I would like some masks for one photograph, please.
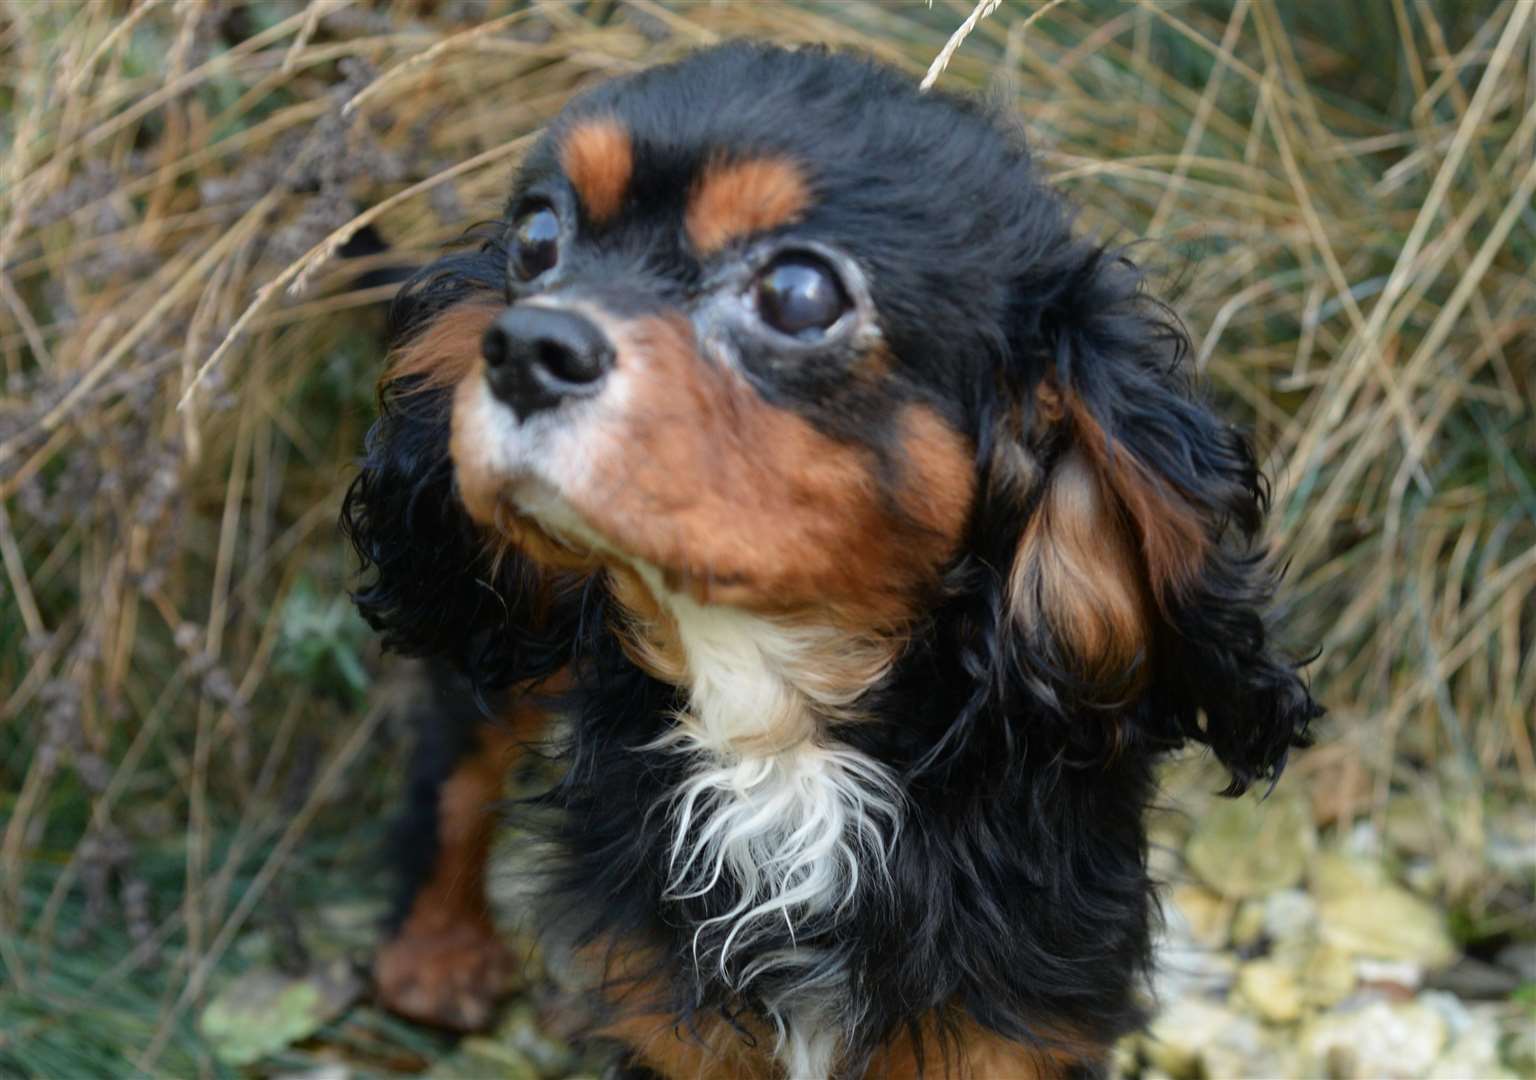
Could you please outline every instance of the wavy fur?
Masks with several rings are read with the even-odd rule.
[[[1248,443],[1191,386],[1184,330],[1148,293],[1128,256],[1073,236],[1070,209],[1040,183],[1021,144],[974,105],[938,94],[917,96],[904,77],[860,58],[737,43],[598,89],[571,111],[667,135],[667,153],[708,159],[713,144],[768,146],[813,170],[802,226],[860,254],[893,369],[887,385],[833,398],[784,384],[763,392],[831,437],[887,453],[895,410],[919,402],[975,444],[976,492],[959,550],[922,593],[919,611],[864,679],[832,691],[817,677],[828,643],[744,613],[673,602],[688,675],[671,685],[638,668],[625,644],[629,620],[604,575],[556,578],[515,553],[497,562],[457,501],[447,449],[447,391],[389,384],[344,519],[370,576],[357,602],[391,647],[451,662],[488,693],[570,667],[565,777],[530,806],[560,853],[545,884],[549,926],[652,959],[642,977],[681,1026],[720,1015],[778,1035],[780,1061],[794,1073],[856,1075],[898,1036],[957,1050],[965,1029],[1085,1059],[1143,1021],[1135,986],[1148,964],[1154,907],[1143,824],[1159,757],[1188,742],[1207,744],[1231,773],[1229,795],[1274,780],[1320,710],[1291,661],[1275,650],[1267,616],[1277,576],[1259,539],[1268,496]],[[1083,661],[1085,617],[1071,594],[1009,573],[1030,529],[1122,580],[1107,671]],[[402,341],[462,298],[504,288],[504,256],[494,231],[476,251],[452,256],[417,275],[396,307]],[[612,241],[591,256],[593,268],[624,266],[627,304],[653,280],[669,301],[695,287],[675,251]],[[662,188],[640,188],[624,214],[671,206]],[[1041,514],[1055,493],[1054,513],[1087,515],[1056,534]],[[528,176],[556,167],[552,144],[530,154]],[[835,646],[855,650],[884,632],[873,626]],[[1096,531],[1121,542],[1084,548]],[[636,172],[658,164],[641,149]]]

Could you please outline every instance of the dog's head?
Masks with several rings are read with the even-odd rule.
[[[904,76],[849,56],[735,44],[607,85],[572,103],[527,158],[502,222],[477,250],[427,269],[401,297],[402,343],[385,383],[386,410],[348,507],[355,536],[380,575],[361,601],[399,645],[419,651],[495,650],[496,630],[523,593],[521,559],[493,554],[510,548],[557,575],[601,574],[633,608],[667,594],[892,641],[894,652],[914,647],[943,612],[966,611],[973,710],[1048,710],[1059,716],[1156,710],[1183,736],[1210,742],[1241,784],[1274,774],[1316,710],[1291,666],[1270,655],[1263,615],[1271,584],[1255,540],[1265,491],[1246,442],[1196,398],[1181,369],[1185,336],[1124,257],[1072,236],[1070,209],[1040,182],[1021,143],[974,105],[917,90]]]

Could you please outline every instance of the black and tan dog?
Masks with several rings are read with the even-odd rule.
[[[415,277],[397,300],[397,347],[346,520],[372,575],[357,600],[389,645],[449,667],[413,797],[421,810],[415,894],[377,969],[385,1000],[416,1016],[469,1027],[482,1019],[510,963],[484,910],[484,862],[503,772],[554,709],[569,717],[562,781],[535,804],[554,851],[539,919],[579,939],[606,974],[607,1033],[628,1042],[636,1060],[668,1076],[1094,1075],[1114,1038],[1135,1027],[1154,907],[1143,824],[1157,758],[1191,739],[1209,745],[1232,774],[1232,793],[1274,777],[1318,710],[1292,665],[1272,652],[1264,613],[1273,582],[1257,544],[1266,492],[1246,440],[1202,404],[1181,368],[1186,338],[1125,257],[1072,235],[1070,209],[1040,181],[1021,142],[982,110],[857,57],[735,43],[601,87],[569,105],[521,168],[503,223]]]

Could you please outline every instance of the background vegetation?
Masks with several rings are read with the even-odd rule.
[[[341,959],[365,956],[386,888],[373,855],[403,763],[400,668],[381,661],[345,598],[352,565],[335,529],[338,502],[372,413],[383,299],[367,272],[424,262],[475,220],[495,215],[511,168],[532,134],[579,88],[735,34],[859,47],[921,76],[970,3],[531,2],[13,3],[0,9],[0,1025],[0,1075],[226,1074],[259,1057],[259,1072],[337,1062],[366,1073],[461,1068],[466,1049],[376,1012]],[[956,50],[940,85],[983,92],[1022,117],[1045,172],[1082,202],[1085,230],[1142,243],[1191,328],[1209,385],[1253,426],[1275,484],[1275,539],[1289,560],[1290,631],[1297,646],[1321,649],[1312,678],[1332,711],[1319,745],[1283,781],[1307,870],[1254,885],[1164,859],[1198,940],[1246,965],[1279,934],[1245,932],[1272,892],[1308,890],[1327,913],[1323,854],[1363,862],[1449,929],[1456,954],[1354,969],[1349,1001],[1424,1006],[1424,973],[1482,962],[1489,984],[1451,989],[1494,1025],[1503,1069],[1531,1067],[1532,976],[1536,670],[1536,3],[1404,0],[1339,4],[1200,0],[1009,0]],[[204,1005],[238,973],[330,973],[278,1044],[241,1050]],[[472,1044],[490,1070],[553,1073],[588,1067],[533,1029],[525,1006],[502,1041]],[[1305,1043],[1324,1006],[1308,997],[1298,1016],[1270,1016],[1237,966],[1205,1001],[1252,1005],[1270,1028]],[[1122,1055],[1127,1071],[1220,1074],[1220,1059],[1173,1059],[1141,1044]],[[1200,830],[1172,816],[1162,835],[1176,855]],[[1170,781],[1195,793],[1210,789],[1194,761]],[[1370,1070],[1369,1062],[1333,1055],[1330,1071]]]

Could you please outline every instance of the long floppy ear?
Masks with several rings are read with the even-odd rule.
[[[515,550],[496,549],[469,519],[457,496],[449,447],[452,396],[456,383],[473,369],[483,333],[502,305],[494,243],[477,252],[450,256],[420,271],[403,287],[391,310],[392,356],[379,388],[380,416],[367,436],[365,458],[342,503],[342,525],[358,553],[366,579],[353,596],[364,618],[382,634],[386,647],[411,656],[441,659],[462,670],[483,690],[550,676],[568,661],[573,582],[546,574]]]
[[[995,482],[1025,501],[1019,541],[1011,559],[1004,613],[1022,664],[1064,713],[1114,711],[1138,729],[1130,735],[1163,747],[1189,738],[1208,744],[1232,774],[1231,794],[1278,775],[1292,746],[1305,745],[1308,722],[1321,713],[1293,664],[1274,652],[1266,616],[1277,579],[1258,540],[1267,508],[1267,490],[1247,440],[1197,398],[1182,370],[1187,341],[1175,318],[1141,291],[1140,276],[1128,261],[1082,245],[1072,270],[1058,279],[1046,305],[1030,314],[1030,337],[1014,357],[1015,432],[997,443]]]

